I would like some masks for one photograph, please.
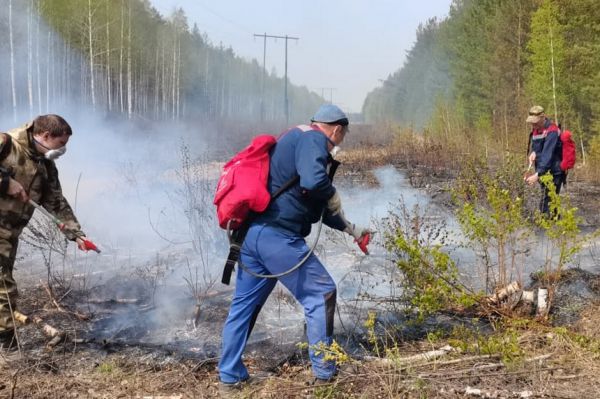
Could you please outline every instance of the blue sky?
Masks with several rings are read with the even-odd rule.
[[[256,58],[262,64],[263,52],[263,39],[254,38],[253,34],[263,34],[300,37],[298,41],[288,41],[288,75],[292,83],[305,86],[329,99],[351,112],[359,112],[366,94],[403,64],[406,53],[414,43],[416,28],[430,17],[446,17],[452,0],[361,0],[289,0],[285,1],[265,0],[250,1],[244,0],[150,0],[154,7],[167,18],[176,7],[182,7],[187,16],[191,27],[196,22],[201,31],[206,33],[213,43],[232,47],[236,54],[248,59]],[[268,39],[267,44],[267,71],[275,70],[280,77],[284,75],[284,40]]]

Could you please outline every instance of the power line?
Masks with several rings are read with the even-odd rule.
[[[212,14],[235,27],[247,33],[251,32],[252,31],[245,26],[222,15],[218,13],[204,4],[203,2],[197,2],[197,4]]]
[[[338,89],[334,87],[320,87],[322,88],[317,88],[317,90],[321,90],[321,97],[325,99],[325,94],[323,93],[327,90],[329,90],[329,102],[332,103],[333,103],[333,92]]]
[[[262,34],[254,34],[254,37],[262,37],[264,41],[263,54],[263,76],[262,89],[261,112],[261,119],[264,119],[264,109],[265,95],[264,91],[266,74],[266,44],[267,38],[278,39],[285,39],[285,70],[284,79],[285,83],[284,88],[284,108],[286,120],[286,125],[289,124],[289,112],[288,89],[287,90],[288,82],[287,74],[288,58],[288,40],[299,40],[299,37],[292,37],[287,35],[283,36],[275,35],[268,35],[266,32]]]

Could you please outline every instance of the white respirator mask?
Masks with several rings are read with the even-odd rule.
[[[340,151],[340,147],[339,146],[335,146],[331,149],[330,154],[334,159],[336,156],[339,152]]]
[[[66,153],[67,149],[66,146],[61,147],[56,149],[51,149],[47,147],[39,141],[34,138],[33,141],[42,147],[48,150],[44,155],[45,158],[52,161],[57,159]]]
[[[64,146],[57,149],[51,149],[47,151],[44,155],[46,159],[51,160],[55,160],[65,154],[67,150],[66,146]]]

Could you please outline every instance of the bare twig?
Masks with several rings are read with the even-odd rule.
[[[87,302],[97,304],[136,304],[140,302],[140,299],[134,298],[113,298],[109,299],[88,299]]]
[[[67,310],[62,307],[55,298],[51,289],[49,285],[40,281],[41,285],[43,286],[52,302],[54,304],[58,311],[65,313],[74,315],[76,317],[80,320],[85,321],[85,320],[89,320],[90,316],[74,311]]]

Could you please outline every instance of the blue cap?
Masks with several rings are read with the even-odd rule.
[[[311,120],[313,122],[333,123],[337,123],[341,125],[348,125],[349,121],[346,115],[340,108],[335,105],[331,104],[325,104],[320,107]]]

